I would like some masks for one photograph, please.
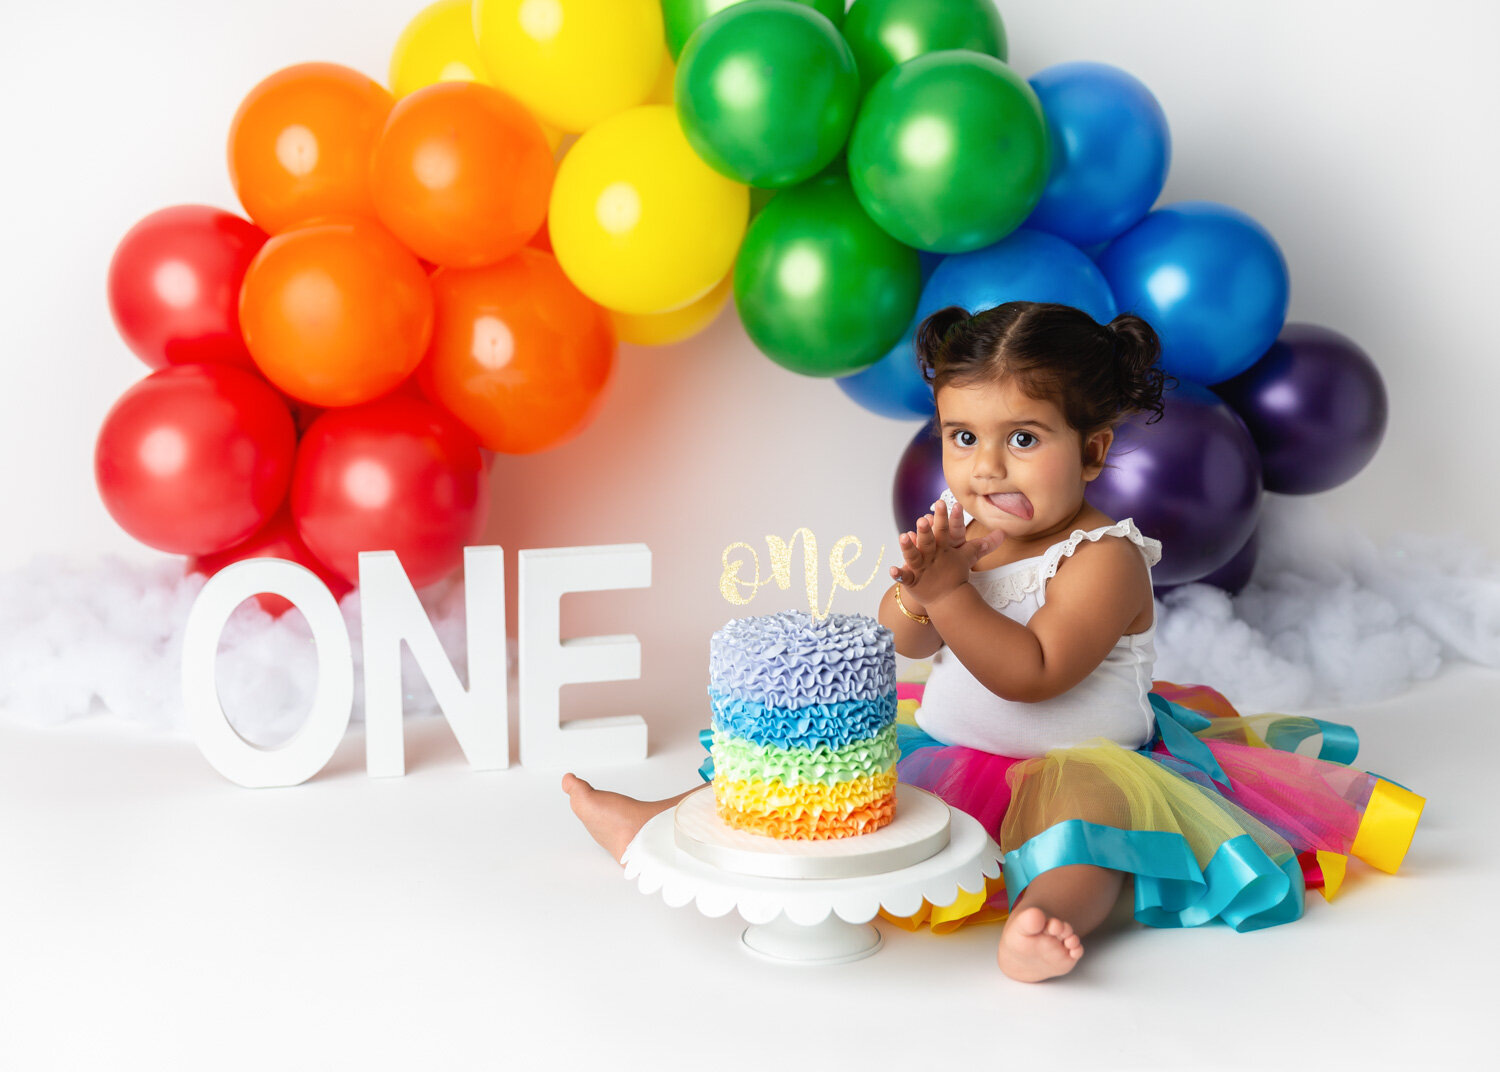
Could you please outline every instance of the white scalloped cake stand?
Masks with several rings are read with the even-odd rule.
[[[898,786],[896,819],[885,830],[897,832],[903,822],[930,821],[933,801],[948,814],[948,839],[924,859],[893,869],[839,878],[791,878],[741,873],[709,862],[679,847],[676,808],[652,817],[621,856],[626,880],[636,880],[642,894],[660,892],[667,904],[679,908],[693,901],[703,915],[714,919],[736,909],[750,925],[742,934],[743,945],[750,953],[778,963],[830,965],[854,961],[877,952],[884,939],[871,923],[882,908],[899,917],[916,913],[924,899],[936,905],[952,904],[961,889],[977,892],[1002,871],[1000,849],[975,819],[947,806],[923,790],[903,785]],[[880,852],[879,832],[866,838],[846,839],[837,851],[847,857],[849,845],[869,841]],[[707,786],[679,804],[679,809],[712,789]],[[771,853],[780,843],[764,838]]]

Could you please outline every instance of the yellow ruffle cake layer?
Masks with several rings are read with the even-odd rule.
[[[894,791],[897,776],[893,770],[828,785],[814,783],[786,784],[778,780],[745,779],[741,780],[714,779],[714,792],[719,806],[751,814],[763,814],[778,811],[818,813],[825,811],[846,813],[853,809],[867,804]]]

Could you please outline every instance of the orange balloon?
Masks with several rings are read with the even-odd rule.
[[[447,266],[466,268],[497,262],[520,249],[541,225],[546,213],[555,169],[551,150],[540,123],[512,97],[490,86],[473,82],[444,82],[427,86],[402,99],[393,109],[377,143],[371,165],[371,183],[377,214],[387,228],[421,258]]]
[[[549,254],[554,254],[550,238],[550,230],[545,220],[543,224],[533,236],[527,241],[527,246]]]
[[[323,407],[349,406],[377,398],[399,385],[421,362],[432,333],[433,299],[428,277],[416,258],[375,223],[349,218],[295,229],[270,239],[251,263],[240,294],[240,321],[246,344],[257,366],[275,386],[295,398]]]
[[[347,213],[374,218],[374,208],[369,189],[370,154],[395,100],[387,90],[360,72],[332,63],[310,63],[284,68],[259,83],[241,103],[231,124],[228,149],[230,177],[239,199],[256,224],[272,235],[328,213]]]
[[[614,366],[616,345],[608,315],[570,283],[553,256],[528,247],[496,265],[466,270],[444,268],[431,278],[437,312],[432,344],[417,374],[423,390],[473,431],[487,449],[522,455],[548,449],[575,436],[594,418]]]

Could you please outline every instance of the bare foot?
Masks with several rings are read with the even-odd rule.
[[[572,809],[593,838],[618,862],[631,841],[649,819],[673,804],[676,800],[649,802],[611,792],[597,790],[584,780],[570,773],[563,775],[562,788],[569,796]]]
[[[1008,976],[1019,981],[1037,982],[1065,974],[1073,969],[1084,952],[1082,941],[1069,924],[1061,919],[1047,917],[1040,907],[1024,907],[1008,920],[1001,936],[997,957],[1000,968]]]

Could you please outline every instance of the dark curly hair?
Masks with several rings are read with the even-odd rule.
[[[1013,377],[1028,396],[1056,402],[1070,425],[1082,435],[1113,426],[1130,414],[1148,412],[1147,424],[1161,419],[1166,378],[1159,365],[1160,345],[1156,332],[1142,318],[1126,312],[1103,326],[1079,309],[1060,304],[1014,301],[971,314],[956,305],[941,309],[922,321],[916,334],[916,350],[923,377],[934,388]]]

